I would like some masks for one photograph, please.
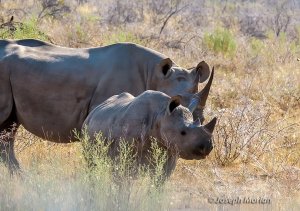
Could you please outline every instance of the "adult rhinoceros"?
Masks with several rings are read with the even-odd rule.
[[[67,48],[54,45],[37,40],[26,39],[17,41],[5,40],[0,40],[0,130],[2,134],[0,140],[0,152],[2,160],[11,168],[20,168],[13,151],[13,142],[14,132],[18,125],[22,124],[27,130],[36,135],[55,142],[66,143],[73,139],[71,132],[74,128],[80,129],[85,119],[91,110],[111,96],[124,92],[128,92],[136,96],[146,90],[159,90],[171,96],[181,94],[187,98],[197,91],[198,82],[206,81],[210,71],[208,65],[204,62],[200,62],[192,71],[180,67],[164,55],[150,49],[131,43],[122,43],[98,48],[78,49]],[[13,123],[17,123],[14,130],[10,128]],[[4,135],[4,131],[9,132]]]
[[[184,159],[203,159],[210,153],[213,147],[211,138],[216,122],[216,117],[205,125],[201,125],[199,119],[194,122],[192,114],[195,108],[192,101],[188,108],[180,105],[181,97],[179,96],[170,97],[162,92],[149,90],[136,97],[128,93],[124,93],[113,96],[95,108],[88,116],[83,124],[83,128],[87,127],[87,133],[91,138],[96,133],[102,132],[105,138],[111,140],[109,154],[113,158],[117,157],[119,153],[119,144],[120,138],[130,142],[134,140],[138,164],[143,165],[149,165],[149,155],[151,144],[151,137],[158,138],[160,146],[166,149],[168,160],[165,164],[164,169],[166,174],[170,175],[176,164],[176,160],[180,157]],[[209,90],[213,75],[213,71],[211,79],[207,85]],[[92,140],[91,144],[95,144]]]

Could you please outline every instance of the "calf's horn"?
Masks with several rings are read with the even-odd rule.
[[[213,80],[214,72],[214,68],[213,66],[209,80],[203,89],[199,92],[195,94],[192,98],[191,102],[188,107],[189,111],[190,110],[192,114],[198,106],[199,104],[201,108],[204,108],[206,103],[206,102],[210,89]]]
[[[217,121],[217,119],[215,116],[211,121],[204,126],[210,133],[213,133],[213,131]]]

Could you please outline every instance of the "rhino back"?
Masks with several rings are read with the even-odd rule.
[[[91,60],[96,60],[100,62],[101,76],[97,88],[93,97],[89,111],[93,110],[98,105],[110,97],[124,92],[128,92],[135,96],[139,95],[144,91],[150,89],[152,76],[154,67],[161,59],[167,57],[153,50],[131,43],[120,43],[101,48],[90,49],[91,54],[95,57]]]
[[[120,133],[118,125],[123,121],[123,117],[124,113],[128,110],[129,105],[134,101],[135,97],[128,93],[122,93],[119,95],[115,95],[111,97],[99,105],[90,112],[85,121],[83,125],[88,127],[89,135],[93,136],[95,132],[102,132],[106,137],[110,136],[112,132],[115,134]]]
[[[122,94],[113,96],[98,106],[90,113],[85,121],[84,125],[87,125],[90,136],[93,136],[95,132],[102,132],[104,136],[116,139],[123,137],[127,139],[135,139],[146,138],[151,135],[151,131],[157,121],[164,113],[169,97],[161,92],[149,90],[144,92],[139,96],[135,97],[127,93],[122,93]]]

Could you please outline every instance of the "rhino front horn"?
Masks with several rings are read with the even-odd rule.
[[[217,120],[217,119],[215,116],[211,121],[204,126],[210,133],[213,133],[213,131],[215,127]]]
[[[207,100],[211,85],[213,80],[214,74],[214,68],[213,66],[209,80],[203,89],[198,93],[194,95],[192,99],[190,105],[189,103],[188,109],[193,113],[198,106],[199,104],[202,109],[204,108],[206,104],[206,100]]]

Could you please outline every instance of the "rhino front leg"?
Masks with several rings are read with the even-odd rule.
[[[14,139],[15,133],[18,127],[18,125],[14,124],[0,131],[0,159],[8,168],[11,175],[12,175],[15,173],[19,173],[20,171],[20,166],[15,156],[14,149]]]

